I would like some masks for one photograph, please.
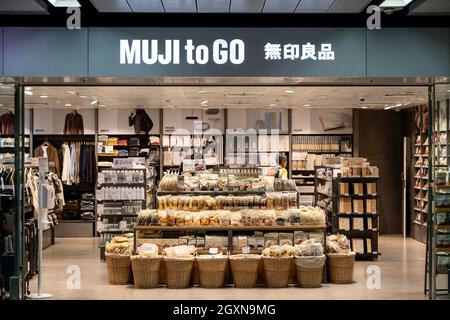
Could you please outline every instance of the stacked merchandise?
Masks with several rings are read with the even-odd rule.
[[[350,240],[351,248],[357,253],[357,259],[377,259],[378,253],[379,198],[378,190],[379,172],[378,167],[370,166],[364,159],[352,158],[347,158],[339,165],[332,167],[318,167],[316,170],[316,205],[324,209],[327,213],[329,223],[333,232],[339,232],[346,235]]]
[[[427,223],[429,196],[428,184],[429,178],[429,153],[428,124],[428,106],[419,106],[415,112],[415,136],[413,162],[414,166],[413,171],[414,186],[413,213],[412,237],[417,240],[421,241],[425,243],[427,238]],[[437,161],[442,165],[445,164],[447,153],[447,139],[445,130],[447,127],[447,123],[441,123],[440,128],[442,132],[437,133],[436,142],[442,144],[442,148],[437,147],[436,152],[439,157]]]
[[[312,205],[314,201],[314,171],[316,166],[321,166],[325,165],[328,158],[338,155],[347,155],[351,156],[352,152],[352,135],[294,135],[292,138],[292,177],[296,182],[302,195],[300,197],[300,204]]]

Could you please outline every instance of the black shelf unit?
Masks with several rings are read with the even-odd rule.
[[[323,208],[327,213],[327,220],[329,227],[328,231],[332,233],[340,233],[345,235],[350,241],[353,250],[354,246],[353,241],[356,239],[363,239],[364,253],[357,253],[356,260],[376,260],[379,254],[378,249],[380,195],[379,192],[379,177],[336,177],[335,171],[337,168],[322,166],[317,166],[315,177],[315,204]],[[351,206],[350,211],[345,212],[341,212],[340,207],[340,200],[343,198],[350,199]],[[376,212],[372,213],[368,212],[367,200],[376,200]],[[329,194],[318,191],[318,186],[328,182],[330,190]],[[375,183],[377,194],[368,194],[367,187],[367,183]],[[362,184],[364,194],[354,194],[354,183]],[[355,212],[355,204],[354,200],[362,200],[363,208],[362,212]],[[349,192],[345,194],[341,194],[339,189],[340,183],[347,183]],[[348,219],[348,230],[340,229],[340,219]],[[362,230],[358,229],[353,229],[356,227],[354,223],[357,218],[363,219]],[[331,174],[326,178],[317,175],[319,171],[324,170]],[[324,208],[320,204],[323,199],[328,199],[331,205]],[[368,240],[370,243],[370,249],[369,247]]]

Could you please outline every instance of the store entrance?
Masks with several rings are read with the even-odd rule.
[[[93,273],[100,274],[105,286],[108,282],[104,261],[106,245],[116,236],[132,233],[136,244],[155,243],[161,248],[182,244],[194,245],[200,253],[210,253],[210,248],[236,255],[246,248],[255,254],[271,244],[292,244],[309,238],[324,243],[326,234],[339,232],[347,236],[352,250],[356,252],[361,267],[365,268],[367,263],[381,263],[400,252],[403,245],[401,236],[405,219],[410,236],[417,238],[411,231],[416,220],[417,198],[422,205],[427,194],[414,192],[417,177],[425,177],[428,172],[417,170],[414,160],[410,161],[406,175],[407,188],[406,217],[402,213],[402,193],[403,139],[408,136],[410,143],[410,159],[416,154],[417,135],[423,132],[416,127],[417,113],[423,111],[428,102],[428,88],[421,86],[377,86],[327,85],[305,86],[283,85],[188,85],[130,86],[90,86],[32,85],[25,87],[25,136],[30,140],[29,153],[32,157],[48,156],[56,194],[55,206],[49,211],[48,222],[44,235],[44,268],[58,272],[57,261],[72,259],[74,265],[88,265],[93,258]],[[227,200],[234,195],[231,211],[251,207],[241,201],[253,201],[262,194],[253,177],[278,175],[280,171],[294,187],[287,183],[282,192],[287,195],[287,207],[319,208],[327,213],[324,228],[299,230],[277,215],[269,225],[246,223],[243,214],[235,224],[250,230],[198,230],[200,226],[175,230],[176,222],[143,222],[137,219],[152,219],[152,210],[167,211],[174,201],[184,201],[180,211],[208,212],[208,222],[214,226],[223,218],[233,225],[231,217],[210,214],[215,210],[226,211],[230,208],[200,207],[198,199],[181,199],[179,186],[188,187],[190,193],[200,192],[203,201],[211,201],[214,192],[221,192],[220,178],[226,176],[226,185],[230,186],[230,176],[239,176],[235,183],[237,194],[227,191]],[[413,242],[414,265],[424,269],[425,247]],[[182,171],[200,171],[207,170],[197,185],[191,177],[177,178]],[[323,175],[338,179],[333,170],[339,170],[342,181],[332,181],[333,188],[344,188],[341,194],[321,180]],[[426,141],[420,139],[420,153],[426,157]],[[279,154],[285,155],[284,172],[279,168]],[[345,168],[355,168],[353,173],[342,174],[342,162]],[[284,194],[279,201],[282,210],[286,198]],[[350,201],[335,198],[340,195],[349,197]],[[426,190],[424,178],[419,188]],[[288,194],[296,189],[295,199]],[[143,241],[133,235],[141,233]],[[51,288],[62,294],[63,289]],[[360,180],[348,181],[357,176]]]

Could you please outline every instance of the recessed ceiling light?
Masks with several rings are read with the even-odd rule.
[[[368,109],[368,107],[366,106],[361,106],[361,109]]]
[[[383,109],[385,110],[389,110],[395,107],[396,106],[388,106]]]
[[[5,104],[0,104],[0,107],[3,107],[4,105]]]
[[[67,7],[65,8],[74,7],[81,7],[80,3],[76,0],[47,0],[55,7]]]
[[[269,107],[276,107],[276,104],[270,104]]]
[[[447,90],[445,91],[450,93],[450,89]]]
[[[68,103],[67,103],[63,106],[68,107],[72,107],[72,104]]]
[[[40,98],[41,98],[45,99],[49,97],[46,95],[41,95]]]
[[[79,98],[80,98],[84,99],[88,97],[84,95],[80,95]]]
[[[295,92],[292,90],[285,90],[285,93],[288,93],[291,94]]]
[[[105,107],[107,105],[101,104],[99,104],[99,107]]]
[[[380,7],[385,8],[401,8],[405,7],[414,0],[384,0],[380,5]]]
[[[90,103],[92,105],[99,103],[98,102],[98,100],[95,100]]]
[[[210,101],[206,100],[204,101],[202,101],[201,104],[206,104]]]
[[[27,91],[23,92],[27,95],[31,95],[29,96],[33,95],[33,92],[29,90],[25,90]]]
[[[201,90],[197,92],[201,94],[205,94],[209,91],[205,90]]]
[[[308,104],[306,104],[302,106],[306,107],[310,107],[312,105]]]
[[[395,107],[400,107],[404,105],[400,103],[398,104],[396,104]]]
[[[25,87],[25,90],[28,91],[32,90],[34,88],[30,87]]]
[[[73,91],[68,90],[70,91],[66,91],[67,93],[75,95],[77,93]]]

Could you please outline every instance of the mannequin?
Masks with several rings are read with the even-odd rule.
[[[129,126],[134,126],[135,132],[137,134],[148,134],[151,130],[153,127],[153,123],[151,119],[147,113],[143,108],[138,106],[131,113],[129,117]]]

